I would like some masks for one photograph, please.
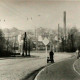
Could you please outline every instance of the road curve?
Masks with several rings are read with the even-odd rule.
[[[73,68],[73,64],[76,59],[74,58],[73,58],[63,61],[57,63],[50,66],[46,68],[44,68],[46,69],[39,74],[41,75],[38,75],[37,80],[80,80],[80,75],[79,75],[75,72]]]

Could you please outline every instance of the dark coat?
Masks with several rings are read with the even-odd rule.
[[[54,54],[52,50],[49,54],[50,55],[50,59],[53,59]]]

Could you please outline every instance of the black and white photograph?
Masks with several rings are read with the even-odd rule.
[[[0,80],[80,80],[80,0],[0,0]]]

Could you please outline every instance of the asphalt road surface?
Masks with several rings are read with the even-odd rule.
[[[70,58],[72,59],[65,60],[57,63],[50,66],[42,72],[41,73],[38,77],[38,80],[80,80],[80,75],[79,75],[75,72],[73,68],[73,64],[76,59],[74,58]]]
[[[29,77],[30,74],[33,74],[31,73],[37,70],[46,65],[46,54],[44,53],[33,53],[35,54],[30,54],[33,56],[29,58],[23,57],[18,57],[4,58],[0,58],[0,80],[23,80],[26,78],[24,77]],[[67,54],[57,53],[55,53],[55,62],[56,62],[63,59],[70,57],[72,55]]]

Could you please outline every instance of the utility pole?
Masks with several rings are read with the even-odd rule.
[[[57,45],[59,46],[60,35],[59,34],[59,23],[58,26],[58,44]],[[59,48],[58,46],[58,50],[59,52]]]
[[[27,37],[26,32],[25,32],[23,40],[23,52],[22,56],[24,56],[24,52],[26,52],[26,57],[27,55]]]
[[[66,44],[66,11],[64,11],[64,50],[65,52]]]
[[[27,55],[27,35],[25,31],[25,47],[26,57]]]

